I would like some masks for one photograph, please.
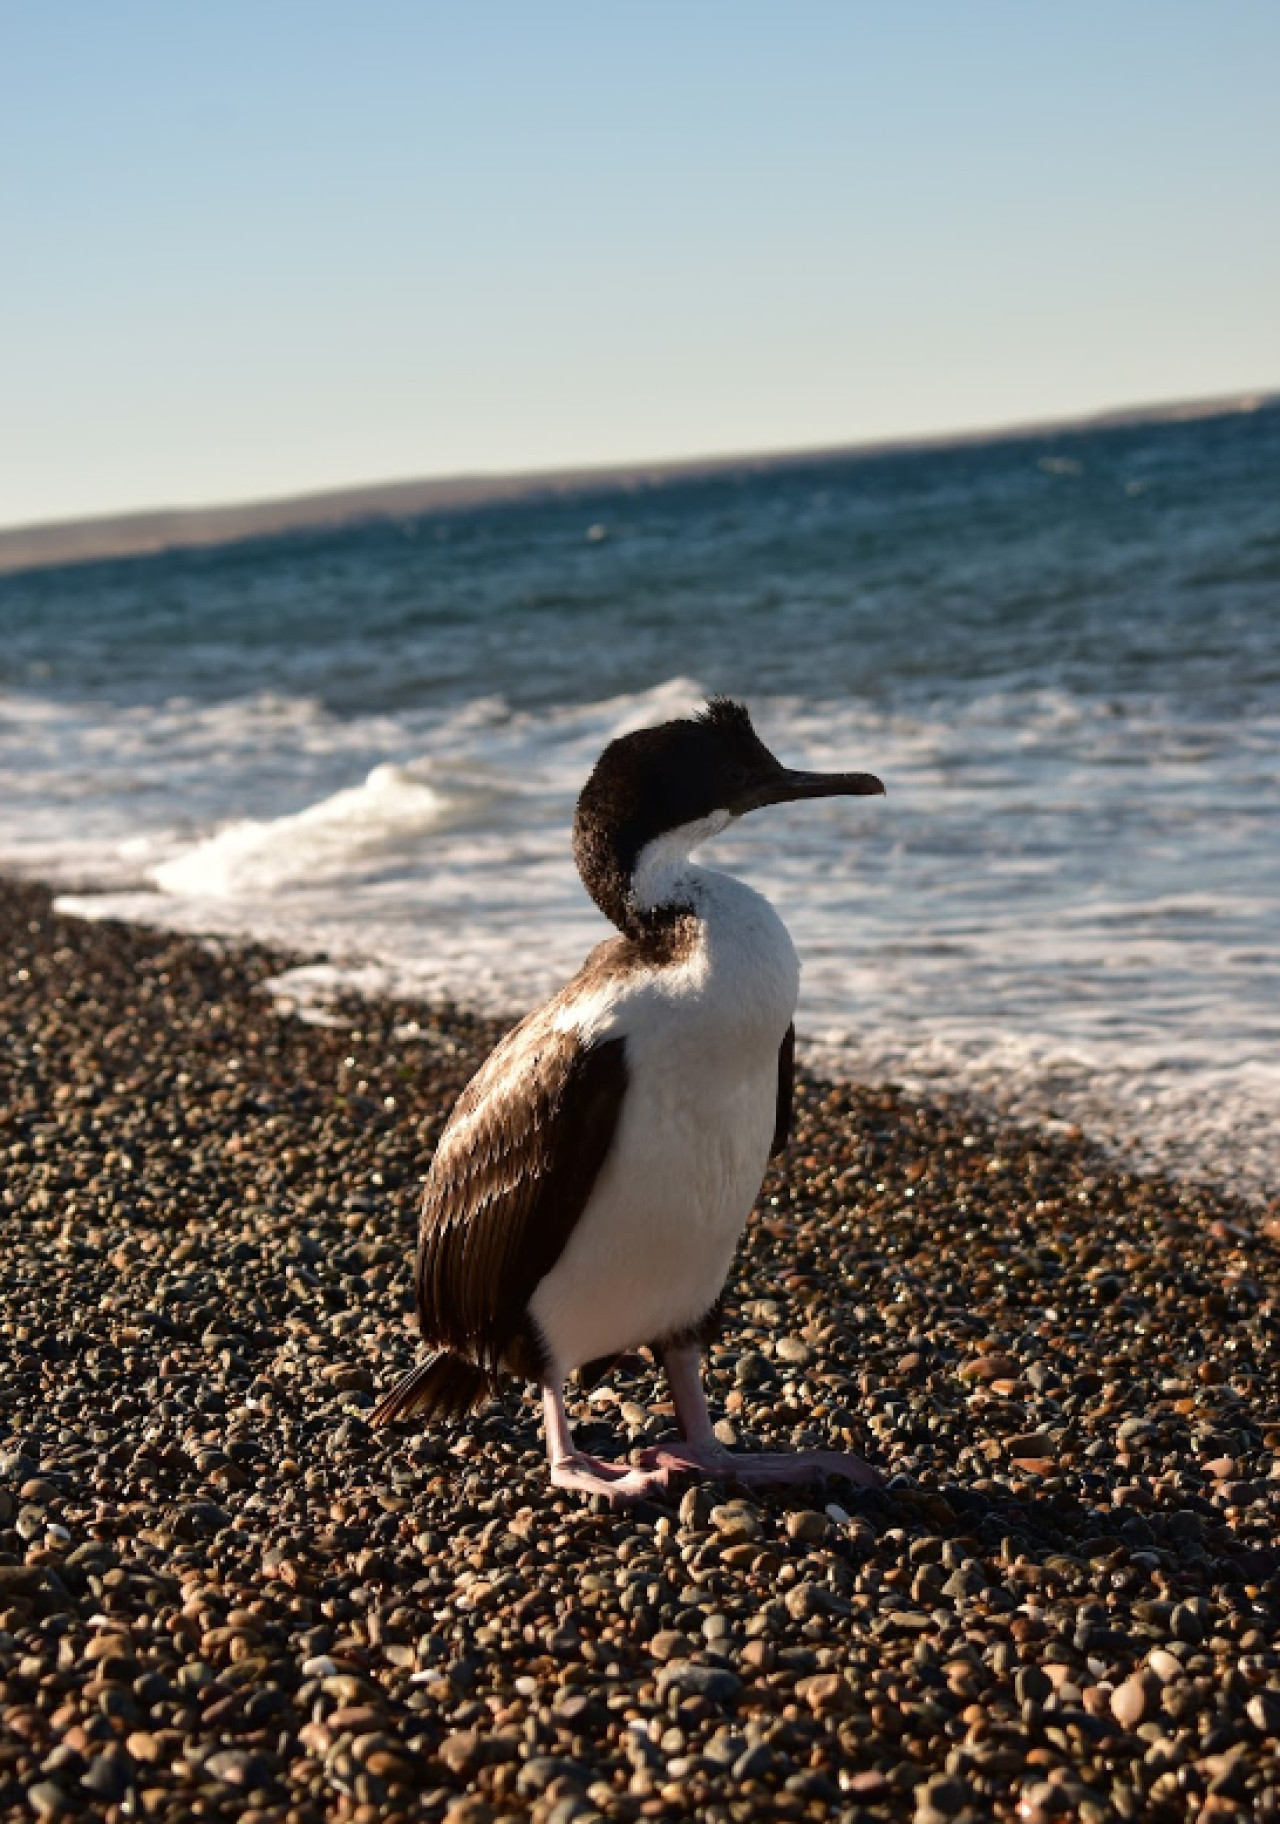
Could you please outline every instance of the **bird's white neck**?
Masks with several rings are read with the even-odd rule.
[[[715,1069],[731,1076],[741,1067],[757,1068],[762,1057],[773,1058],[796,1008],[800,965],[786,929],[770,902],[734,876],[692,863],[690,852],[733,820],[723,812],[667,833],[645,846],[631,880],[637,918],[650,921],[690,916],[696,927],[697,943],[679,953],[674,967],[662,970],[661,1002],[666,1006],[674,996],[681,1008],[679,1030],[664,1028],[664,1044],[695,1048],[700,1070],[712,1058]]]
[[[631,878],[631,900],[636,912],[643,915],[668,907],[680,907],[692,904],[696,879],[700,872],[691,861],[692,851],[725,829],[734,820],[728,811],[718,810],[705,817],[666,832],[647,843],[638,856]]]

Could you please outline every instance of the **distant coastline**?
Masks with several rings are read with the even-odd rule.
[[[297,531],[419,517],[480,506],[596,494],[625,493],[716,476],[753,475],[821,462],[914,451],[941,450],[1147,424],[1168,423],[1255,411],[1280,403],[1280,391],[1260,392],[1113,410],[1076,418],[1047,420],[947,434],[889,439],[798,450],[515,473],[484,473],[366,485],[222,506],[164,508],[118,515],[35,523],[0,530],[0,574],[174,550],[209,547]]]

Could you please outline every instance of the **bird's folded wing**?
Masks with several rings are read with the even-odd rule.
[[[503,1041],[461,1097],[439,1145],[427,1181],[417,1261],[417,1299],[423,1338],[430,1345],[463,1353],[488,1370],[496,1370],[514,1340],[523,1337],[532,1293],[560,1256],[589,1197],[613,1139],[626,1086],[625,1042],[620,1038],[585,1043],[576,1033],[559,1031],[536,1013]]]
[[[779,1050],[776,1115],[774,1135],[769,1156],[774,1157],[785,1148],[790,1134],[794,1088],[795,1048],[795,1029],[792,1023],[788,1028]]]

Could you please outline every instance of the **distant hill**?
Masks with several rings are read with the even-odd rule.
[[[414,517],[488,504],[658,488],[671,483],[719,475],[756,474],[821,461],[1061,435],[1107,427],[1178,421],[1251,411],[1280,402],[1280,393],[1267,392],[1112,411],[1087,417],[932,437],[902,439],[790,452],[512,474],[473,475],[372,485],[227,506],[164,509],[106,517],[42,523],[0,530],[0,573],[186,548],[205,547],[299,530]]]

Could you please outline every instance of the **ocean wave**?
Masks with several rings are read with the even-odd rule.
[[[383,762],[359,786],[346,788],[297,813],[270,820],[247,820],[231,823],[189,849],[146,870],[150,879],[165,895],[227,899],[271,894],[283,887],[335,885],[393,865],[403,844],[420,841],[453,817],[465,815],[463,802],[414,777],[410,769]]]
[[[1264,1192],[1280,1172],[1274,1060],[1280,1053],[1280,978],[1274,950],[1280,859],[1265,841],[1280,723],[1262,716],[1193,726],[1155,697],[1119,703],[996,689],[938,717],[850,700],[763,696],[753,705],[764,736],[795,764],[872,766],[889,784],[887,801],[817,803],[743,820],[706,857],[767,891],[793,930],[805,965],[800,1020],[820,1056],[852,1071],[1001,1099],[1015,1111],[1082,1120],[1144,1160],[1224,1176]],[[676,676],[649,689],[534,712],[489,694],[443,710],[341,721],[307,698],[108,712],[0,700],[0,862],[106,890],[62,902],[84,916],[124,916],[187,931],[241,934],[330,959],[318,976],[287,978],[280,992],[315,1003],[330,988],[448,997],[496,1012],[517,1012],[565,978],[604,929],[573,871],[568,834],[575,795],[601,747],[617,734],[693,709],[704,696],[698,681]]]

